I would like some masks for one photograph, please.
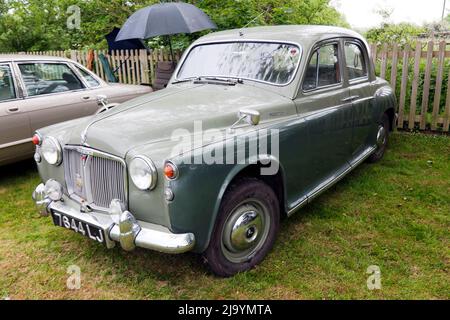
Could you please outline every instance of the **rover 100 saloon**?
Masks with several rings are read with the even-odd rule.
[[[346,29],[324,26],[278,26],[241,29],[209,34],[194,42],[184,53],[170,82],[166,89],[139,97],[103,113],[37,130],[33,139],[36,144],[35,158],[42,181],[32,195],[41,214],[52,218],[54,225],[75,231],[110,248],[119,243],[124,250],[132,250],[137,247],[169,253],[182,253],[190,251],[201,254],[209,267],[216,275],[229,276],[248,270],[262,261],[272,248],[282,219],[292,215],[364,161],[376,162],[382,158],[396,118],[394,93],[386,81],[376,77],[367,43],[359,34]]]

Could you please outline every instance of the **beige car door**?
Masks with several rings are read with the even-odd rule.
[[[23,100],[19,94],[11,63],[0,63],[0,165],[6,164],[14,161],[23,159],[32,155],[34,148],[31,142],[31,131],[30,124],[27,112],[23,109]]]
[[[98,101],[87,88],[67,62],[48,62],[50,61],[38,62],[34,61],[32,62],[24,62],[18,63],[18,69],[26,94],[24,101],[24,108],[28,113],[30,118],[31,130],[34,131],[40,128],[65,121],[90,115],[98,108]]]

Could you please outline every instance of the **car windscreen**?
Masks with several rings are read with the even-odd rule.
[[[178,73],[177,78],[179,80],[198,77],[217,77],[236,78],[252,80],[279,85],[285,85],[289,83],[295,75],[300,59],[300,49],[297,45],[282,43],[248,42],[229,42],[225,43],[216,43],[199,45],[191,49]]]

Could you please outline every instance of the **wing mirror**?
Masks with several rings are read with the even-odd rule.
[[[238,114],[238,118],[239,118],[228,130],[233,131],[238,124],[243,121],[247,122],[250,125],[257,126],[260,122],[261,116],[259,111],[248,109],[241,109]]]
[[[108,105],[108,101],[107,96],[103,95],[98,95],[97,98],[98,105],[101,106],[106,107]]]
[[[259,124],[261,116],[259,112],[255,110],[245,109],[241,109],[238,115],[241,121],[244,120],[250,125],[254,125],[255,126]]]

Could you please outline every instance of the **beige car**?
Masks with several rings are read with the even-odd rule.
[[[91,115],[102,110],[107,105],[112,105],[124,102],[140,95],[152,92],[152,88],[145,86],[114,84],[109,84],[76,62],[63,58],[26,55],[0,55],[0,165],[6,164],[31,157],[35,151],[31,138],[35,130],[55,123]]]

